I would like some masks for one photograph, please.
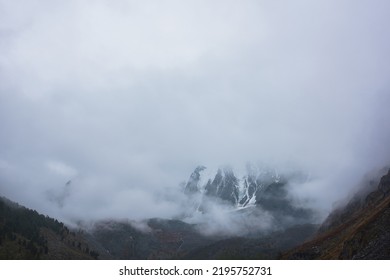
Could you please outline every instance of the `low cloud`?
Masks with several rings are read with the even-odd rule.
[[[261,234],[273,231],[279,229],[273,215],[256,207],[246,209],[242,211],[236,211],[231,207],[214,201],[209,203],[209,206],[206,213],[198,212],[189,217],[184,219],[184,221],[193,224],[197,224],[197,230],[202,234],[212,236],[226,237],[233,236],[246,236],[252,234]]]
[[[163,3],[152,1],[69,1],[62,3],[55,1],[0,1],[0,194],[39,211],[70,222],[80,219],[121,218],[140,220],[150,217],[177,217],[183,213],[179,183],[186,180],[196,166],[202,164],[213,170],[228,163],[236,170],[244,169],[247,162],[263,162],[279,168],[290,165],[311,175],[313,180],[305,185],[292,187],[297,201],[313,201],[327,212],[336,200],[348,194],[366,172],[386,166],[389,162],[390,131],[386,124],[390,117],[388,108],[389,100],[390,45],[388,1],[296,1],[290,4],[279,1],[244,1],[238,5],[235,1],[168,1]],[[60,204],[48,201],[48,192],[55,198],[65,197]],[[72,190],[64,193],[62,188],[72,179]]]

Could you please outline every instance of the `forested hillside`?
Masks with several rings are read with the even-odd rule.
[[[81,234],[72,231],[63,224],[55,219],[43,215],[34,210],[28,209],[6,199],[1,197],[0,200],[0,259],[97,259],[99,254],[89,248],[88,244],[84,239]]]

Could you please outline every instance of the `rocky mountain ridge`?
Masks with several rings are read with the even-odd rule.
[[[72,230],[62,223],[12,202],[4,198],[0,198],[0,259],[187,259],[374,259],[390,259],[390,170],[380,180],[368,182],[366,188],[359,192],[344,206],[333,211],[321,226],[308,223],[307,210],[296,208],[291,202],[287,194],[288,181],[282,176],[276,177],[270,176],[266,184],[255,176],[238,180],[230,170],[220,170],[212,180],[206,180],[203,191],[199,189],[203,167],[199,167],[194,172],[185,186],[189,195],[199,194],[223,201],[238,210],[232,213],[242,219],[252,211],[259,213],[266,211],[272,214],[275,220],[282,219],[289,213],[289,217],[295,217],[298,222],[291,224],[281,222],[282,226],[271,231],[255,232],[250,235],[232,236],[222,234],[206,235],[201,232],[201,224],[191,224],[178,220],[150,219],[137,223],[130,221],[98,221],[91,227]],[[222,195],[224,190],[242,199],[249,194],[255,201],[252,207],[243,207],[239,199],[231,200],[231,196]]]
[[[219,168],[215,175],[210,178],[202,178],[202,172],[207,168],[203,166],[198,166],[190,176],[184,187],[184,192],[189,198],[190,204],[197,212],[207,213],[208,209],[216,204],[223,204],[231,209],[245,213],[243,210],[254,207],[272,216],[276,222],[280,224],[282,228],[283,221],[290,220],[291,223],[300,224],[313,222],[314,213],[313,209],[297,204],[291,197],[288,192],[291,183],[305,183],[308,179],[308,177],[298,172],[292,172],[284,174],[280,174],[274,169],[263,169],[247,168],[247,172],[239,179],[230,167]]]

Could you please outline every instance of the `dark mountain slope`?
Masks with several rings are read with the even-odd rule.
[[[254,259],[277,259],[281,251],[287,250],[303,242],[313,235],[318,228],[318,225],[308,224],[304,224],[302,225],[296,225],[288,229],[272,233],[272,234],[255,238],[251,238],[239,237],[226,239],[218,241],[206,246],[195,249],[184,256],[184,259]]]
[[[390,259],[390,171],[386,175],[382,177],[375,191],[371,192],[359,200],[355,196],[345,208],[337,210],[331,214],[322,226],[318,234],[313,240],[302,245],[286,253],[282,257],[285,259]]]
[[[93,250],[86,240],[78,233],[70,231],[64,224],[56,220],[40,214],[37,211],[25,208],[5,198],[0,197],[0,259],[93,259],[97,258],[99,254]]]
[[[215,241],[215,238],[205,237],[198,232],[194,225],[188,224],[178,220],[152,219],[145,221],[144,230],[139,230],[135,226],[128,222],[110,221],[98,222],[90,233],[92,238],[97,242],[115,259],[180,259],[192,249],[209,244]]]

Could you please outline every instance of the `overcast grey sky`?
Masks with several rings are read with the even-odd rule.
[[[292,164],[315,175],[319,183],[304,187],[300,192],[316,196],[326,205],[345,194],[352,181],[360,179],[365,171],[385,165],[389,162],[390,121],[390,2],[386,0],[355,1],[351,0],[287,1],[272,0],[152,1],[98,0],[94,1],[0,0],[0,194],[43,212],[66,219],[110,216],[136,218],[155,216],[171,217],[180,207],[169,199],[181,181],[185,180],[199,163],[211,168],[228,163],[240,169],[248,161],[262,161],[273,165]],[[66,196],[66,203],[61,207],[48,198]],[[64,192],[65,183],[71,179],[73,184]]]

